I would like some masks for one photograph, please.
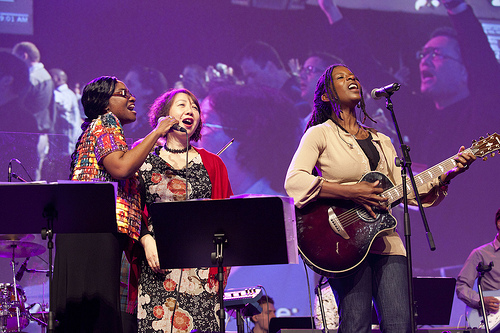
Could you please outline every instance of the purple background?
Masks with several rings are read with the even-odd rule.
[[[34,1],[34,34],[30,36],[1,34],[0,48],[8,51],[18,42],[26,40],[36,43],[42,54],[41,61],[47,69],[55,67],[64,69],[69,77],[69,86],[79,83],[83,85],[99,75],[115,75],[122,78],[135,63],[153,67],[163,71],[171,87],[187,64],[198,64],[204,67],[222,62],[235,68],[236,75],[241,74],[234,59],[244,45],[255,40],[262,40],[276,47],[285,64],[289,58],[297,58],[303,63],[309,51],[322,50],[335,54],[338,40],[329,33],[327,22],[319,7],[307,5],[304,10],[290,11],[279,11],[233,5],[228,1],[147,1],[139,2],[130,0],[69,2],[60,0],[47,1]],[[470,173],[459,179],[461,192],[454,191],[454,183],[450,187],[450,195],[441,206],[427,210],[429,223],[437,245],[437,251],[430,252],[418,212],[411,211],[414,275],[456,277],[461,265],[472,249],[493,239],[495,232],[493,217],[500,205],[498,201],[500,184],[497,174],[500,162],[495,158],[485,166],[480,161],[472,167]],[[342,9],[344,16],[348,18],[366,42],[362,49],[373,54],[381,63],[383,68],[398,68],[400,61],[410,68],[410,82],[401,89],[418,94],[419,88],[418,64],[415,60],[415,53],[428,39],[430,32],[439,26],[448,24],[447,16],[427,15],[355,9]],[[268,267],[246,267],[233,271],[228,287],[236,288],[263,285],[274,299],[281,315],[298,315],[305,316],[309,314],[307,284],[302,265]],[[33,177],[35,159],[24,152],[23,134],[0,134],[0,170],[0,181],[6,181],[7,164],[10,158],[19,158]],[[407,125],[419,117],[419,110],[398,110],[398,96],[393,97],[399,121]],[[8,259],[1,259],[0,264],[0,282],[10,281]],[[464,305],[456,301],[451,324],[457,324]],[[28,303],[34,302],[43,292],[31,286],[33,296],[28,295]],[[62,163],[61,175],[68,175],[69,164]],[[401,235],[403,235],[401,212],[396,210]],[[454,154],[458,147],[452,146],[442,160]],[[471,206],[459,198],[465,196],[474,198]],[[442,133],[443,139],[435,143],[441,146],[446,145],[446,133]],[[370,74],[354,69],[355,73],[361,78]],[[467,147],[470,141],[478,138],[464,138],[463,144]],[[287,131],[276,123],[275,131]],[[484,116],[498,111],[492,107]],[[416,163],[427,163],[414,157]],[[16,164],[16,173],[23,174]],[[378,82],[379,87],[390,82]],[[377,107],[385,107],[381,100]],[[310,270],[310,284],[314,285]]]

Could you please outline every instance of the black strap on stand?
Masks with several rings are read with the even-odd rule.
[[[490,262],[489,265],[484,264],[484,262],[481,262],[477,265],[476,270],[478,271],[479,275],[477,281],[477,286],[480,300],[480,304],[482,312],[483,320],[485,328],[485,332],[488,333],[490,332],[489,326],[487,318],[488,314],[486,311],[484,302],[483,293],[482,287],[481,284],[482,279],[487,272],[491,271],[493,266],[494,266],[493,262]]]
[[[223,266],[239,266],[298,263],[297,241],[293,200],[287,197],[270,196],[268,197],[254,197],[217,200],[197,200],[174,202],[155,203],[151,205],[149,212],[153,221],[160,265],[164,269],[203,267],[218,267],[219,296],[220,308],[219,318],[220,322],[220,332],[225,332],[223,291],[224,287]]]
[[[52,251],[54,247],[53,236],[57,233],[113,233],[117,232],[116,217],[116,196],[114,183],[75,182],[63,181],[65,182],[47,184],[43,183],[0,183],[0,211],[2,211],[3,219],[8,222],[1,225],[0,234],[32,234],[41,233],[43,239],[47,239],[47,246],[49,250],[49,279],[50,285],[49,290],[50,308],[47,326],[47,332],[51,333],[55,331],[55,316],[53,298],[53,292],[56,287],[53,282]]]
[[[390,97],[394,93],[391,91],[386,91],[387,95],[386,100],[386,108],[390,111],[396,132],[399,140],[402,153],[402,159],[396,161],[396,165],[401,167],[402,184],[407,184],[407,176],[409,176],[411,184],[411,188],[402,185],[403,192],[404,216],[404,223],[405,241],[407,256],[407,263],[408,287],[409,303],[411,327],[412,332],[416,332],[415,314],[413,298],[412,264],[411,243],[411,229],[408,208],[408,189],[412,189],[413,189],[418,206],[426,232],[431,252],[436,249],[432,235],[430,231],[416,185],[411,167],[412,164],[409,152],[409,147],[404,143],[396,118]],[[395,83],[398,87],[394,91],[399,89],[399,84]]]

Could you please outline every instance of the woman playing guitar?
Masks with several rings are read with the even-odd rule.
[[[394,165],[396,150],[386,135],[364,126],[357,120],[356,105],[361,108],[366,119],[362,90],[358,78],[344,65],[331,65],[320,78],[315,92],[313,113],[289,168],[285,183],[285,190],[294,200],[299,212],[297,222],[299,250],[304,259],[315,271],[328,276],[339,307],[340,319],[339,332],[348,333],[371,332],[371,305],[373,299],[379,318],[382,332],[410,332],[410,317],[408,304],[405,247],[389,218],[388,210],[398,202],[383,192],[388,187],[401,184],[400,169]],[[437,205],[444,197],[450,180],[467,169],[476,158],[461,147],[451,168],[418,187],[424,206]],[[337,206],[344,204],[349,210],[337,215],[334,206],[330,207],[325,220],[310,222],[305,215],[314,214],[318,203],[322,203],[331,201]],[[366,254],[361,253],[361,259],[351,267],[342,266],[339,270],[322,271],[322,264],[335,255],[340,259],[358,256],[366,246]],[[369,234],[367,244],[356,250],[361,234]],[[367,179],[361,179],[367,173],[372,175]],[[356,220],[360,220],[364,225],[358,224]]]

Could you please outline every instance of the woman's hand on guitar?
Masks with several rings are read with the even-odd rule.
[[[476,160],[476,156],[473,154],[464,152],[465,148],[463,145],[459,150],[458,154],[455,158],[456,166],[445,174],[445,177],[441,177],[442,182],[448,182],[454,178],[458,175],[466,171],[472,163]]]
[[[496,297],[492,296],[485,296],[484,299],[485,306],[486,310],[490,313],[495,313],[499,310],[499,306],[500,302]]]
[[[383,197],[379,195],[385,190],[376,186],[380,185],[378,180],[372,183],[364,181],[362,181],[356,184],[352,185],[352,195],[349,199],[363,206],[370,215],[374,218],[376,218],[376,213],[372,210],[375,208],[386,211],[388,210],[387,203],[388,198]]]

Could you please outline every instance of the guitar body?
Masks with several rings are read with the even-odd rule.
[[[397,224],[395,218],[386,211],[374,211],[378,214],[376,219],[370,216],[363,207],[346,200],[320,199],[300,209],[296,209],[298,245],[301,256],[311,269],[324,276],[330,276],[347,273],[360,264],[367,255],[375,237],[383,231],[393,229]],[[384,175],[378,172],[369,172],[359,181],[366,181],[372,183],[379,180],[379,186],[385,190],[393,187],[392,182]]]
[[[483,329],[485,328],[483,319],[482,312],[481,313],[476,309],[466,307],[467,319],[468,325],[472,328],[476,328]],[[496,332],[500,332],[500,312],[488,314],[488,327],[492,333]],[[484,297],[488,296],[492,296],[500,299],[500,290],[496,290],[492,291],[484,291],[483,294]]]

